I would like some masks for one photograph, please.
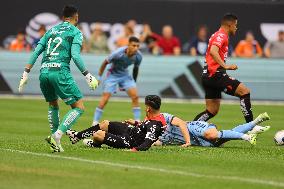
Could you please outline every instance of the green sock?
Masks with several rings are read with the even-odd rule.
[[[52,134],[53,134],[57,131],[59,124],[60,120],[59,119],[59,108],[54,106],[49,106],[48,115],[48,119],[50,127],[51,133]]]
[[[84,111],[78,108],[73,108],[75,109],[70,110],[64,117],[59,127],[59,131],[60,130],[64,133],[74,125],[78,118],[82,115]]]

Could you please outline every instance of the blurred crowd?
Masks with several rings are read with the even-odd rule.
[[[166,25],[162,27],[161,31],[153,31],[150,25],[146,23],[143,24],[139,33],[136,29],[137,25],[136,20],[130,20],[124,24],[122,34],[114,40],[114,46],[117,48],[127,45],[129,36],[135,36],[139,38],[141,42],[141,46],[140,50],[144,53],[156,55],[177,55],[204,56],[206,52],[208,41],[210,36],[208,28],[206,25],[201,25],[196,28],[196,34],[183,44],[182,45],[179,37],[175,35],[174,30],[171,25]],[[277,40],[273,41],[267,41],[265,45],[262,47],[254,36],[253,31],[247,31],[243,39],[239,41],[234,48],[231,44],[229,47],[229,56],[237,57],[250,58],[266,57],[269,58],[284,58],[284,31],[279,31]],[[87,39],[84,35],[84,42],[82,48],[82,53],[107,54],[114,49],[111,49],[108,41],[109,39],[109,33],[103,30],[102,24],[97,23],[91,28],[91,32]],[[5,48],[11,51],[30,51],[35,48],[37,43],[46,31],[45,26],[41,26],[38,31],[39,37],[38,39],[34,39],[32,44],[28,43],[26,39],[26,35],[24,31],[19,31],[15,37],[9,41],[8,45],[5,45]],[[79,25],[79,28],[82,32],[82,29]]]

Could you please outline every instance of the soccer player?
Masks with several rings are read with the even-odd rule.
[[[24,86],[27,82],[29,73],[40,54],[43,53],[39,79],[40,81],[40,88],[46,100],[49,104],[48,115],[48,119],[52,135],[47,137],[47,141],[50,145],[52,150],[55,152],[60,152],[64,151],[60,143],[60,140],[62,136],[67,130],[71,128],[84,111],[84,107],[82,99],[82,95],[70,72],[70,60],[72,59],[78,68],[85,77],[90,89],[94,90],[98,86],[98,82],[95,77],[90,74],[85,67],[83,61],[80,56],[80,52],[83,38],[81,32],[76,26],[78,22],[78,10],[73,6],[65,6],[63,10],[63,16],[64,22],[50,29],[40,40],[28,63],[25,68],[19,87],[19,92],[22,92]],[[68,105],[70,105],[72,109],[66,114],[61,122],[59,120],[59,113],[58,96]]]
[[[145,120],[140,123],[132,119],[128,120],[124,122],[111,122],[106,120],[102,122],[83,131],[79,132],[68,130],[67,132],[73,144],[78,142],[78,141],[87,137],[93,136],[93,140],[89,139],[85,139],[84,142],[87,145],[93,147],[98,147],[102,144],[106,144],[109,146],[116,148],[127,148],[133,151],[144,151],[149,149],[153,143],[157,140],[159,136],[163,133],[166,122],[164,115],[160,113],[161,100],[159,96],[153,95],[148,95],[145,99],[146,112],[146,116]],[[180,131],[181,135],[183,135],[185,143],[181,146],[186,147],[190,144],[190,140],[189,135],[187,131],[187,127],[185,121],[184,124],[179,124]]]
[[[240,98],[240,102],[241,110],[247,123],[253,121],[253,114],[251,108],[250,91],[244,84],[237,80],[229,76],[226,72],[226,70],[236,70],[238,69],[237,65],[233,64],[225,64],[228,52],[228,39],[230,35],[235,35],[237,28],[237,16],[229,13],[224,15],[221,22],[221,26],[219,30],[213,34],[209,40],[209,42],[205,58],[206,60],[206,64],[203,71],[202,78],[202,84],[205,90],[206,110],[197,115],[194,119],[196,121],[207,121],[213,117],[218,113],[220,106],[221,96],[221,92],[224,92],[229,95],[236,96]]]
[[[266,112],[261,114],[254,120],[250,122],[236,127],[231,130],[224,130],[218,131],[215,124],[209,123],[202,121],[193,121],[187,122],[187,126],[190,137],[190,145],[195,146],[214,147],[218,147],[228,141],[233,140],[242,140],[247,141],[253,145],[257,144],[256,143],[256,138],[257,134],[267,131],[271,127],[266,125],[265,130],[261,130],[255,129],[255,126],[265,121],[271,119]],[[163,134],[154,144],[158,146],[160,145],[181,144],[185,144],[186,142],[184,138],[179,129],[178,125],[183,124],[184,121],[168,113],[164,113],[166,120],[167,125],[166,130]]]
[[[128,42],[128,46],[125,46],[118,49],[111,54],[109,56],[102,64],[99,70],[99,81],[100,83],[104,70],[108,64],[108,71],[107,76],[103,83],[103,93],[100,101],[98,106],[95,111],[93,121],[93,126],[99,123],[99,121],[103,114],[103,110],[112,94],[116,92],[118,86],[121,90],[126,91],[128,95],[131,99],[132,103],[134,118],[136,121],[140,121],[141,111],[139,105],[137,92],[136,85],[137,75],[138,77],[139,66],[142,60],[142,55],[139,50],[139,39],[135,37],[130,37]],[[129,75],[127,68],[132,64],[134,65],[133,70],[132,76]]]

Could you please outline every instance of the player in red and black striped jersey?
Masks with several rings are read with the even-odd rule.
[[[125,148],[130,149],[133,151],[144,151],[149,149],[155,141],[157,141],[164,131],[166,125],[166,121],[164,115],[160,113],[161,100],[159,96],[153,95],[149,95],[145,97],[146,113],[146,117],[144,121],[140,122],[131,119],[124,122],[113,122],[106,120],[102,122],[83,131],[78,132],[69,130],[67,133],[72,143],[76,143],[81,139],[88,137],[93,136],[93,140],[88,140],[89,143],[86,145],[93,147],[99,147],[102,143],[115,148]],[[188,135],[186,124],[179,127],[184,137],[187,142],[182,146],[186,147],[190,145],[189,133]]]
[[[202,84],[205,90],[206,110],[197,115],[194,120],[197,121],[207,121],[218,113],[220,106],[221,97],[221,93],[224,92],[229,95],[236,96],[240,98],[240,103],[242,112],[247,123],[253,120],[253,114],[251,108],[250,95],[250,91],[244,84],[237,80],[229,76],[226,72],[226,70],[236,70],[238,69],[237,65],[233,64],[225,64],[228,52],[228,39],[230,35],[235,35],[237,28],[237,16],[229,13],[222,18],[221,25],[220,29],[211,36],[208,46],[205,59],[206,59],[206,64],[203,71],[202,78]]]

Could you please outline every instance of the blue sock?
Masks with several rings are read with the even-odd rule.
[[[228,139],[233,140],[242,139],[242,137],[244,134],[242,133],[230,130],[221,130],[223,131],[219,131],[218,134],[218,138],[221,139]]]
[[[99,122],[99,121],[101,118],[103,113],[103,109],[101,109],[97,107],[94,114],[93,121],[95,121]]]
[[[250,123],[246,123],[242,125],[240,125],[232,129],[232,130],[240,133],[244,133],[244,134],[251,130],[252,130],[255,125],[253,122],[248,122]]]
[[[134,118],[134,119],[138,121],[139,120],[140,121],[141,114],[141,110],[140,107],[133,107],[132,112],[133,110]]]

